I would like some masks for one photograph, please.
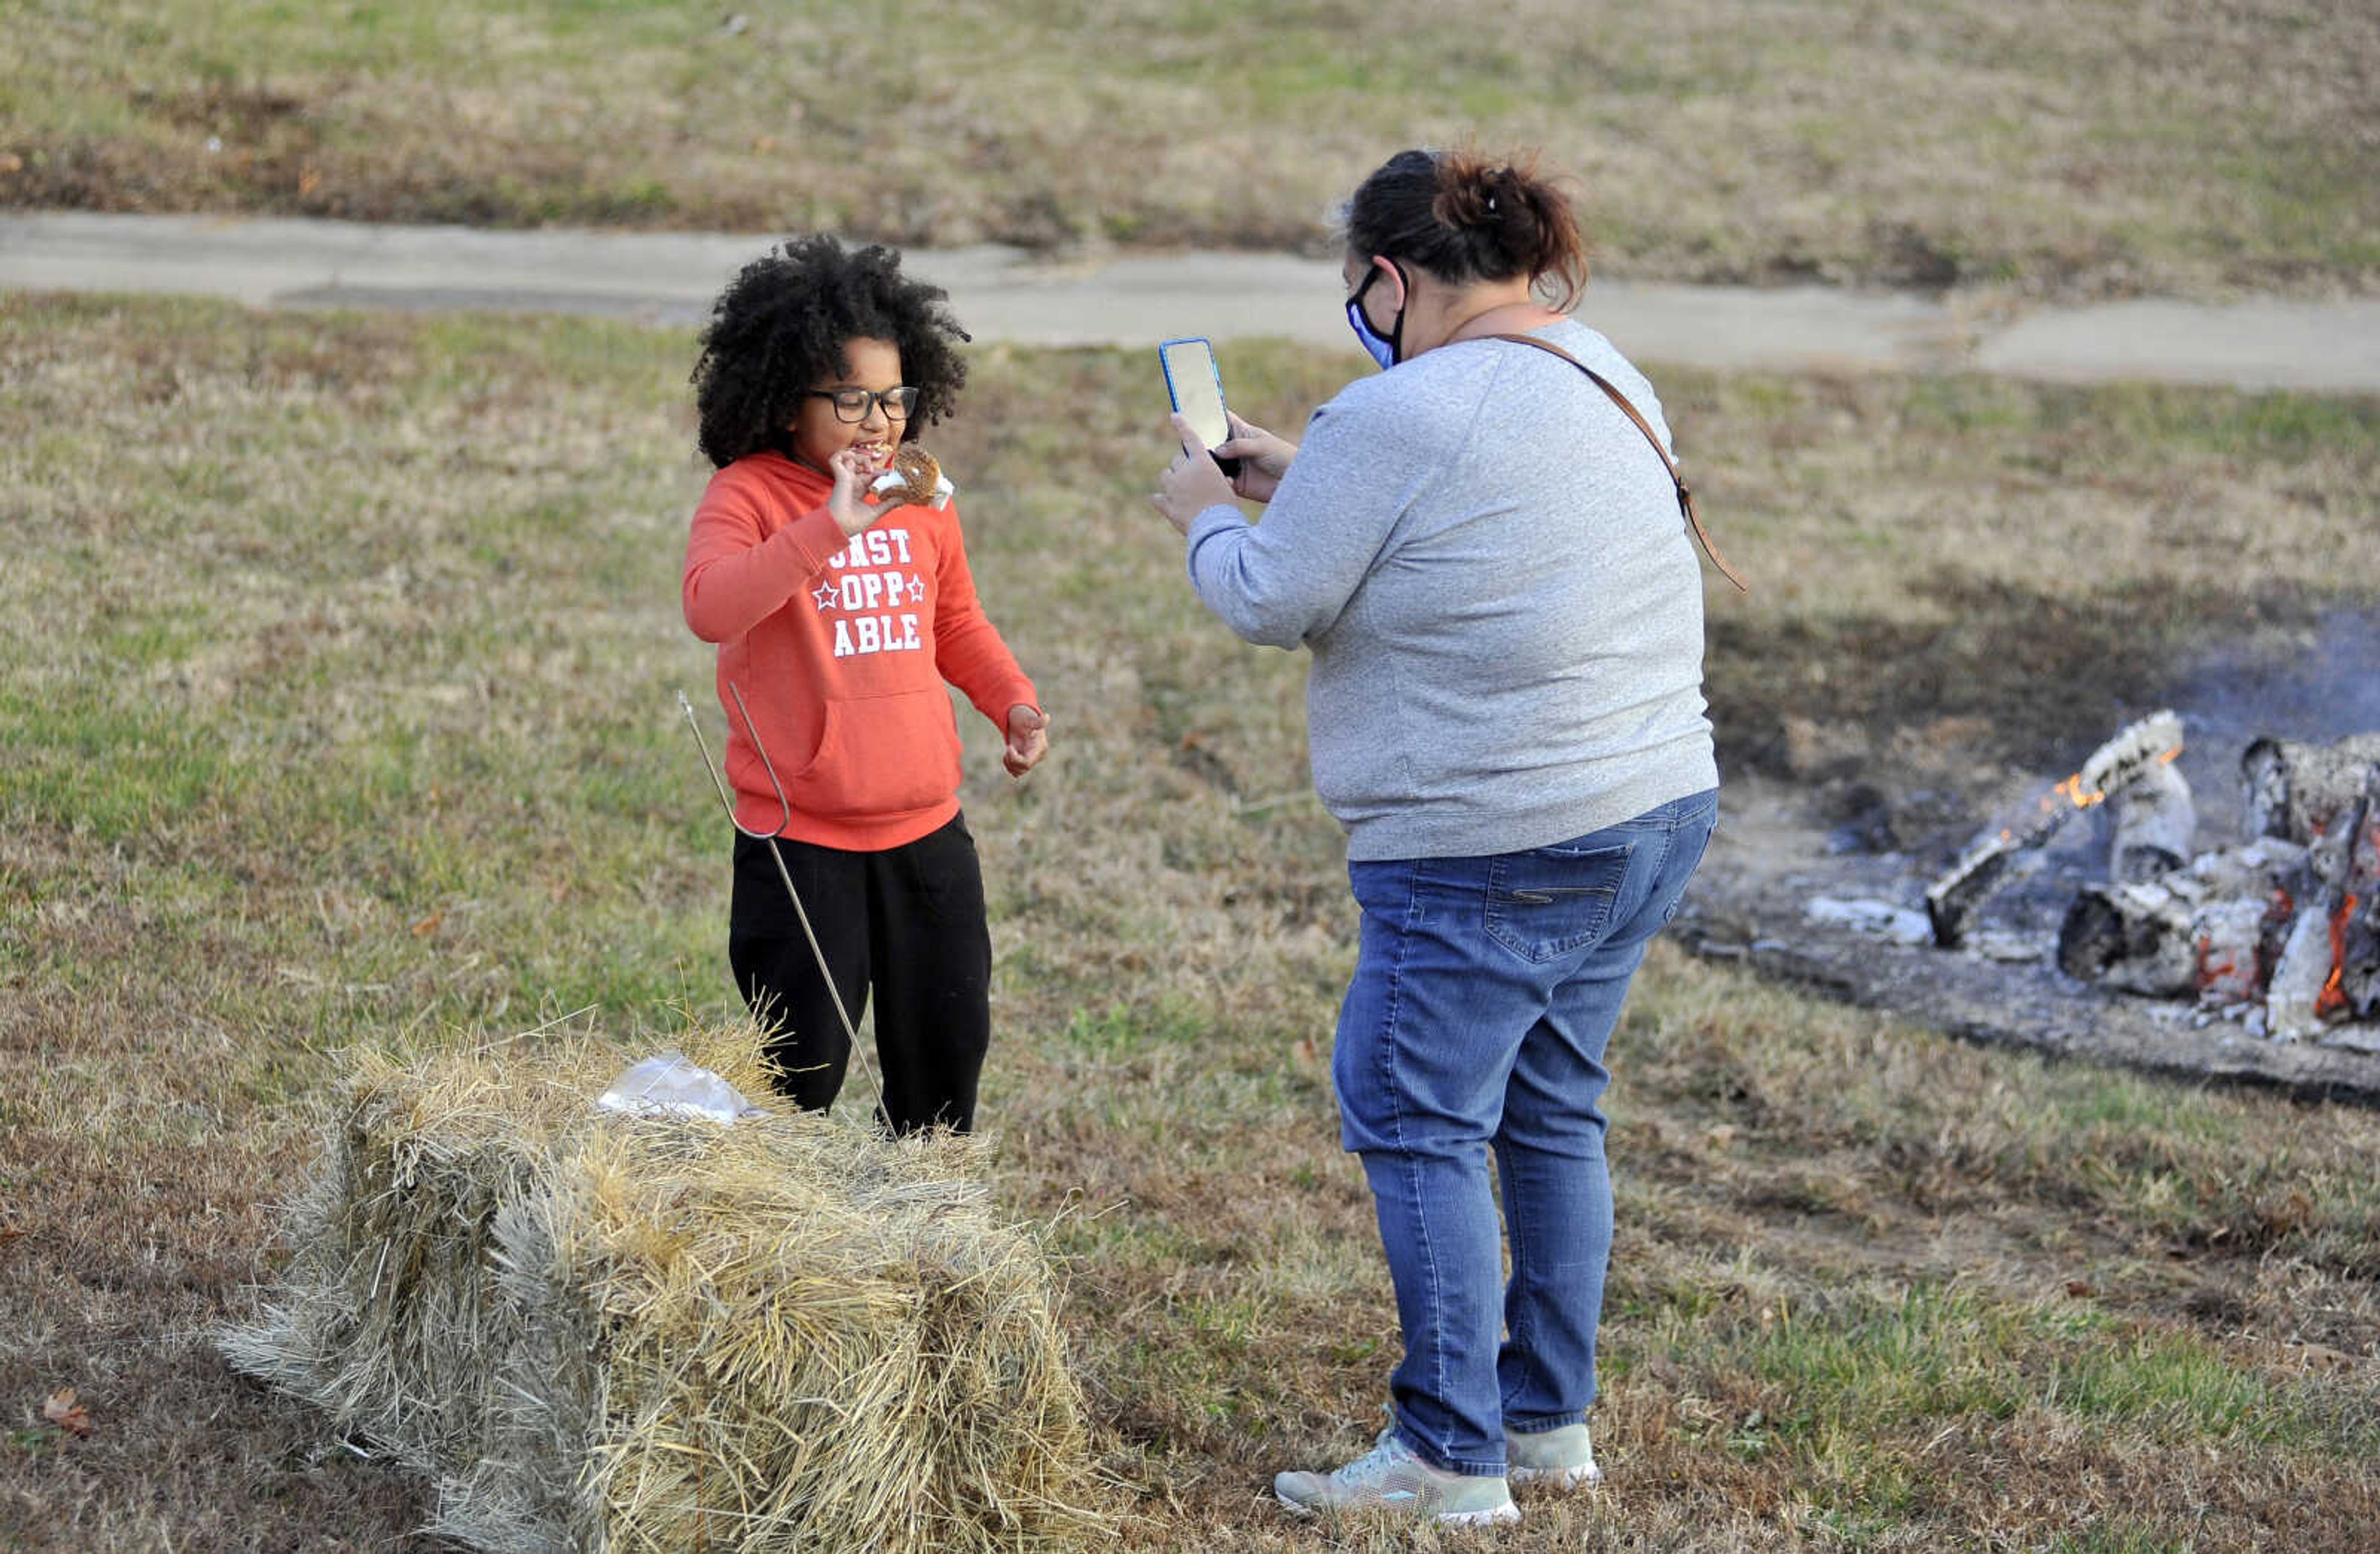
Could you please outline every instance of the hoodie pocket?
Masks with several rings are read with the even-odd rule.
[[[812,761],[786,783],[790,801],[802,812],[822,818],[896,815],[924,809],[952,798],[958,790],[961,773],[961,749],[948,693],[938,686],[856,700],[827,702],[820,745]]]

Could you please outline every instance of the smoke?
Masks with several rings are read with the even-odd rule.
[[[2356,734],[2380,732],[2380,611],[2340,609],[2307,626],[2274,629],[2212,648],[2181,664],[2164,700],[2184,717],[2188,746],[2179,764],[2199,804],[2203,839],[2236,835],[2240,805],[2239,760],[2247,743],[2265,735],[2325,744]]]

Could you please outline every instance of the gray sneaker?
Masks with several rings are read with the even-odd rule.
[[[1275,1496],[1293,1513],[1309,1514],[1322,1511],[1388,1507],[1432,1516],[1439,1524],[1456,1525],[1508,1524],[1519,1521],[1519,1508],[1512,1502],[1505,1477],[1458,1474],[1438,1468],[1417,1455],[1390,1429],[1383,1430],[1373,1451],[1331,1473],[1283,1472],[1274,1478]]]
[[[1513,1487],[1543,1483],[1566,1490],[1581,1488],[1600,1479],[1600,1470],[1594,1458],[1587,1427],[1580,1422],[1529,1435],[1505,1431],[1509,1484]]]

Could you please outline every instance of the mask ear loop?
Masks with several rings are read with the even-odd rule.
[[[884,1095],[874,1067],[866,1055],[777,842],[793,817],[790,803],[736,686],[732,680],[727,688],[780,804],[781,817],[776,828],[763,832],[744,827],[736,817],[735,804],[713,761],[690,702],[681,689],[676,698],[733,828],[742,836],[766,843],[807,941],[814,955],[854,1059],[867,1074],[877,1101],[880,1117],[884,1115]]]

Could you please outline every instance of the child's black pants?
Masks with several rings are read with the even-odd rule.
[[[884,1087],[882,1121],[898,1134],[941,1124],[965,1133],[972,1128],[979,1074],[989,1047],[990,951],[979,862],[962,816],[916,842],[880,852],[851,852],[784,839],[776,842],[855,1027],[874,990],[876,1043]],[[770,1038],[766,1050],[783,1069],[778,1087],[804,1110],[827,1111],[844,1084],[850,1046],[767,842],[737,835],[728,952],[736,984]]]

